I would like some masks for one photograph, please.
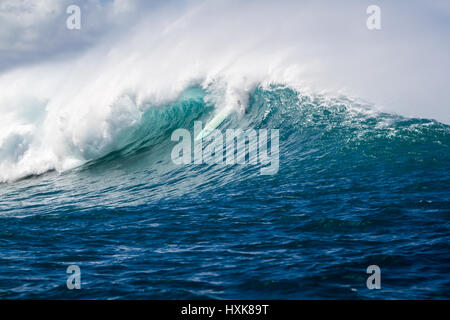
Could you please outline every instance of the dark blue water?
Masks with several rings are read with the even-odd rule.
[[[205,298],[362,299],[397,299],[450,298],[450,231],[450,127],[432,120],[402,118],[394,115],[375,113],[354,101],[298,94],[290,89],[275,87],[267,90],[257,89],[252,95],[248,112],[245,116],[232,115],[220,128],[278,128],[280,133],[280,166],[277,175],[261,176],[258,165],[174,165],[169,155],[175,143],[170,141],[170,134],[177,128],[192,129],[194,120],[210,120],[214,108],[204,103],[201,92],[194,91],[165,108],[148,110],[142,123],[131,132],[129,145],[102,158],[65,173],[50,172],[44,175],[0,185],[0,298],[178,299]],[[369,290],[366,286],[366,267],[377,264],[381,269],[381,290]],[[74,263],[81,268],[81,290],[68,290],[66,268]]]

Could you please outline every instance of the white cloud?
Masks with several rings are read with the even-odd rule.
[[[0,71],[26,63],[34,63],[39,61],[53,59],[62,54],[66,55],[75,53],[100,43],[108,33],[120,32],[136,22],[136,17],[141,14],[141,8],[148,6],[147,1],[137,0],[116,0],[112,1],[94,0],[0,0]],[[66,20],[68,16],[65,9],[72,4],[80,6],[82,15],[82,32],[73,31],[66,28]]]

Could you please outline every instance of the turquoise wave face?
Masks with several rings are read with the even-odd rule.
[[[123,133],[119,138],[123,147],[73,170],[61,174],[51,173],[0,186],[0,218],[3,226],[0,232],[0,297],[7,298],[331,298],[449,298],[448,258],[449,246],[448,214],[450,210],[450,127],[432,120],[403,118],[395,115],[374,112],[367,106],[344,97],[311,96],[280,86],[257,88],[251,95],[248,109],[243,114],[233,113],[217,128],[223,132],[228,129],[279,129],[279,169],[276,175],[260,175],[261,164],[248,165],[174,164],[170,155],[177,142],[171,141],[172,132],[181,127],[193,132],[195,120],[206,123],[214,117],[214,106],[204,102],[206,93],[198,88],[189,89],[174,103],[146,111],[139,124]],[[65,282],[67,265],[79,264],[83,277],[83,290],[68,291]],[[366,267],[377,264],[382,269],[382,290],[367,290]]]

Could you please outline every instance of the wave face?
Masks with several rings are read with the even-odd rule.
[[[196,86],[186,89],[172,102],[142,111],[118,136],[115,147],[71,170],[31,177],[0,186],[1,251],[0,256],[0,296],[4,298],[256,298],[448,298],[448,226],[450,171],[450,127],[432,120],[408,118],[374,111],[366,104],[347,98],[302,92],[284,85],[258,85],[249,93],[246,113],[232,113],[218,128],[222,131],[232,128],[279,129],[279,172],[270,176],[259,175],[259,165],[173,164],[171,133],[179,127],[192,131],[195,121],[208,122],[215,114],[217,99],[211,99],[211,90]],[[82,270],[83,288],[75,292],[65,289],[65,269],[71,264],[79,264]],[[375,264],[382,268],[382,291],[366,289],[366,267]],[[121,100],[134,106],[134,96],[124,96]],[[127,112],[121,121],[129,122]],[[86,154],[94,151],[86,149],[79,152]]]

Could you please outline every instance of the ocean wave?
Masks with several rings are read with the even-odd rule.
[[[324,131],[316,135],[328,134],[340,119],[363,138],[386,134],[394,136],[399,132],[398,123],[412,121],[410,130],[427,131],[423,127],[427,124],[434,128],[442,128],[432,120],[406,120],[377,112],[379,105],[371,105],[348,98],[339,98],[343,87],[351,87],[343,97],[361,96],[368,99],[374,95],[365,93],[383,88],[384,78],[377,85],[367,80],[368,90],[361,90],[361,65],[365,64],[366,80],[379,71],[379,64],[374,64],[377,45],[367,43],[357,30],[365,16],[353,17],[348,25],[341,25],[338,13],[345,9],[330,2],[327,6],[305,5],[292,1],[276,6],[269,2],[245,3],[233,1],[193,2],[186,5],[143,10],[136,22],[118,20],[114,30],[124,29],[112,38],[106,32],[92,45],[69,56],[58,57],[50,61],[44,59],[7,69],[0,74],[0,181],[7,182],[53,170],[62,172],[104,157],[114,152],[134,152],[134,148],[145,147],[167,136],[168,131],[181,126],[189,126],[192,119],[204,113],[229,109],[241,122],[234,122],[233,126],[262,125],[296,128],[301,132],[314,125]],[[353,61],[350,52],[343,53],[350,43],[355,47],[359,42],[358,59],[364,59],[359,65],[340,64]],[[286,91],[279,90],[278,94],[260,93],[271,86],[290,88],[294,93],[288,97]],[[403,96],[406,81],[396,78],[396,98]],[[443,101],[437,94],[426,94],[428,104],[436,106]],[[252,101],[268,99],[277,107],[254,107]],[[324,30],[315,28],[311,16],[324,18]],[[424,90],[415,90],[408,84],[408,102],[417,100],[414,95]],[[379,97],[389,97],[390,84],[388,89],[377,93]],[[244,116],[246,108],[260,111]],[[428,114],[429,108],[422,107],[419,114]],[[391,49],[392,38],[383,47]],[[446,121],[446,112],[440,112],[440,118]],[[407,71],[395,73],[407,77]],[[388,60],[394,63],[397,58],[393,56]],[[332,20],[328,12],[336,13]],[[189,93],[199,98],[188,98]],[[293,109],[302,109],[299,115]],[[331,50],[323,50],[326,44]]]
[[[282,157],[288,157],[302,149],[300,155],[306,157],[319,153],[325,156],[333,152],[347,152],[349,156],[357,156],[356,161],[364,161],[365,157],[379,158],[385,161],[391,157],[394,162],[400,150],[408,150],[413,146],[442,149],[448,148],[450,132],[448,126],[432,120],[420,119],[410,119],[399,116],[375,111],[369,106],[361,102],[344,97],[331,97],[326,95],[303,93],[283,85],[257,86],[249,95],[245,113],[237,111],[230,115],[218,129],[223,131],[234,128],[279,129]],[[137,157],[160,158],[166,162],[170,162],[170,152],[174,145],[170,138],[173,131],[181,127],[193,131],[195,121],[209,122],[217,111],[217,107],[211,100],[210,92],[200,87],[192,87],[182,92],[175,101],[155,107],[151,105],[127,108],[122,106],[137,106],[136,100],[127,95],[119,99],[106,127],[110,126],[108,136],[93,137],[83,140],[83,145],[72,143],[66,154],[46,162],[36,162],[35,159],[28,160],[27,153],[32,152],[28,130],[20,134],[14,134],[3,140],[1,164],[3,181],[11,181],[31,175],[39,174],[52,170],[65,171],[57,161],[64,161],[64,157],[73,157],[77,160],[66,169],[94,167],[110,161],[120,161],[124,162]]]

